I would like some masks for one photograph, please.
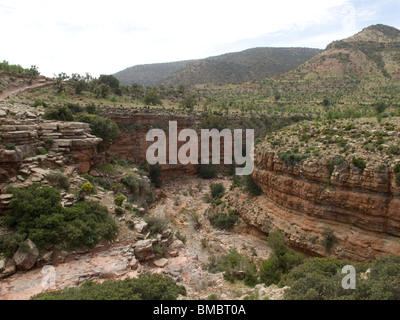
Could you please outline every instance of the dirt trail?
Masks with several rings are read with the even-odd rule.
[[[8,97],[11,97],[30,89],[38,88],[52,85],[54,83],[50,80],[45,81],[47,82],[37,82],[30,84],[23,84],[18,86],[5,89],[3,92],[0,92],[0,99],[4,99]]]

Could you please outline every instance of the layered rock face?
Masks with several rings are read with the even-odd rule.
[[[400,189],[395,182],[395,175],[390,169],[383,172],[376,172],[368,167],[363,171],[348,165],[336,167],[331,175],[328,167],[316,161],[308,160],[304,161],[298,166],[287,166],[280,161],[278,156],[273,152],[259,152],[256,159],[256,168],[253,175],[254,180],[262,189],[264,194],[253,201],[243,199],[236,201],[239,212],[246,222],[266,233],[275,229],[284,231],[291,245],[315,255],[324,256],[331,254],[340,258],[361,261],[368,261],[380,256],[391,254],[400,254]],[[327,229],[332,230],[337,240],[331,252],[327,252],[324,242],[323,232]]]
[[[18,172],[31,162],[38,152],[38,147],[43,146],[47,146],[50,151],[54,151],[56,154],[38,156],[36,160],[40,161],[45,167],[60,167],[67,163],[74,163],[78,164],[81,173],[86,173],[95,162],[94,158],[97,151],[97,145],[103,140],[90,134],[91,130],[88,124],[83,123],[46,121],[34,120],[29,121],[25,120],[6,120],[2,121],[0,129],[0,143],[3,147],[0,151],[0,181],[3,181],[11,177],[16,176]]]

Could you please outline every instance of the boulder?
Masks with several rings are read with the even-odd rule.
[[[12,275],[16,272],[16,268],[14,260],[10,259],[12,260],[7,260],[5,263],[4,270],[0,272],[0,280],[4,278],[8,277]]]
[[[143,233],[146,229],[148,226],[148,225],[145,221],[141,220],[137,221],[135,221],[135,223],[134,227],[135,231],[139,233]]]
[[[36,246],[32,241],[28,239],[22,244],[14,255],[13,259],[18,269],[25,271],[27,271],[31,269],[35,264],[39,256],[39,251]]]
[[[38,258],[36,263],[36,267],[40,268],[46,266],[46,265],[50,265],[52,263],[53,255],[53,251],[51,251],[44,254]]]
[[[153,241],[149,239],[150,240],[143,240],[139,241],[135,244],[134,253],[136,258],[140,261],[144,261],[154,259],[155,257],[153,250]]]
[[[185,246],[183,242],[179,240],[175,240],[171,245],[170,249],[171,248],[174,251],[178,251],[183,248],[185,247],[183,246]]]

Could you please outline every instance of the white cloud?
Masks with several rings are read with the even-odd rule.
[[[294,30],[303,30],[311,26],[327,24],[336,20],[340,14],[340,9],[350,2],[346,0],[308,0],[300,1],[284,0],[276,1],[254,0],[241,1],[213,0],[196,1],[170,0],[127,1],[117,0],[111,1],[53,0],[49,1],[27,0],[0,0],[0,27],[2,31],[2,49],[0,58],[24,65],[37,64],[41,72],[49,76],[64,71],[68,73],[76,72],[83,73],[87,71],[97,76],[101,73],[111,73],[136,64],[171,61],[205,57],[212,47],[233,43],[242,39],[255,38],[266,34]]]

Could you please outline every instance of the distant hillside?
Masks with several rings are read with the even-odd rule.
[[[189,62],[194,60],[189,60],[187,61],[173,62],[167,63],[149,64],[133,66],[119,72],[113,75],[123,84],[128,85],[135,83],[141,84],[145,86],[152,86],[156,85],[171,75],[185,67]]]
[[[199,60],[195,60],[160,64],[154,64],[131,67],[115,74],[116,77],[124,84],[140,83],[144,85],[154,85],[160,83],[166,86],[176,86],[182,84],[186,86],[193,86],[201,84],[222,84],[241,83],[254,80],[261,80],[286,72],[295,67],[298,66],[321,52],[319,49],[299,48],[255,48],[235,53],[231,53]]]
[[[245,110],[250,108],[272,110],[276,112],[310,112],[321,116],[327,112],[333,112],[335,117],[350,117],[367,116],[374,112],[374,105],[378,102],[384,102],[386,105],[396,107],[400,105],[400,31],[395,28],[383,25],[373,25],[346,39],[332,42],[324,51],[297,67],[286,73],[261,81],[233,86],[214,86],[203,91],[214,105],[218,105]]]
[[[325,51],[315,57],[296,69],[292,74],[302,74],[309,78],[318,77],[324,77],[359,76],[363,77],[367,76],[393,78],[400,78],[400,31],[395,28],[383,25],[373,25],[365,29],[353,36],[340,41],[335,41],[328,45]]]
[[[188,64],[181,70],[177,72],[162,82],[165,86],[183,84],[187,86],[192,86],[202,84],[234,84],[246,82],[254,80],[261,80],[286,72],[295,67],[303,63],[322,51],[318,49],[300,48],[255,48],[236,53],[231,53],[192,62]]]

